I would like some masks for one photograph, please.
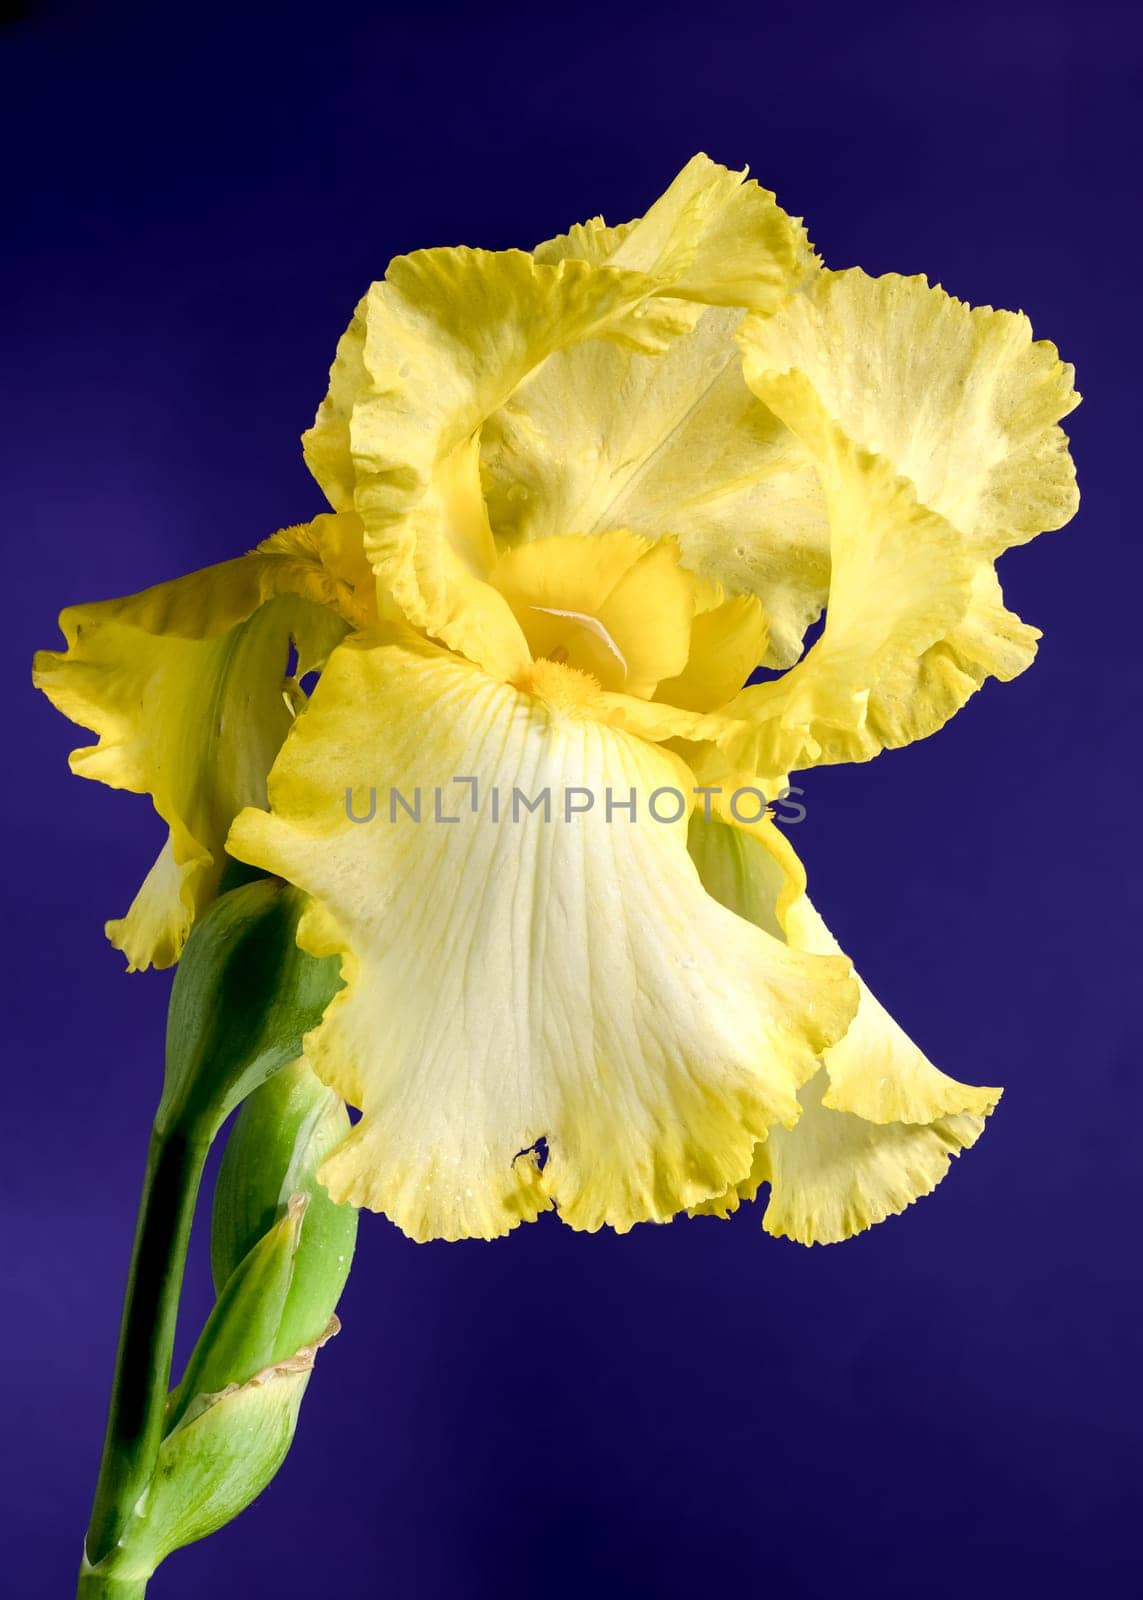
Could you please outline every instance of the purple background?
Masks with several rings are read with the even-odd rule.
[[[232,554],[321,506],[296,447],[357,294],[395,252],[430,243],[529,244],[600,208],[614,221],[641,210],[696,147],[752,170],[799,214],[831,264],[929,273],[962,297],[1024,309],[1076,364],[1087,400],[1071,426],[1086,501],[1076,522],[1003,563],[1011,604],[1046,631],[1038,664],[1011,687],[990,686],[934,741],[807,780],[809,818],[793,834],[825,914],[898,1018],[956,1076],[1009,1086],[991,1131],[931,1199],[847,1246],[809,1252],[762,1235],[757,1215],[584,1237],[548,1218],[495,1245],[413,1247],[383,1220],[365,1216],[340,1339],[322,1356],[291,1458],[268,1494],[231,1528],[171,1560],[153,1584],[158,1597],[402,1596],[402,1600],[492,1600],[541,1585],[545,1595],[1008,1596],[1138,1595],[1138,871],[1133,730],[1140,702],[1138,340],[1139,41],[1127,10],[1105,5],[807,8],[712,3],[696,7],[304,8],[35,7],[2,31],[7,207],[14,242],[1,267],[9,349],[4,510],[7,783],[4,1217],[3,1584],[20,1597],[67,1595],[90,1500],[148,1117],[157,1094],[167,977],[126,978],[99,925],[124,909],[162,834],[146,803],[68,777],[72,730],[28,688],[28,661],[64,603],[123,593]],[[200,1239],[185,1304],[197,1323],[209,1297]]]

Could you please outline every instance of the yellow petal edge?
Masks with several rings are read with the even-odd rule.
[[[767,1182],[771,1192],[763,1223],[767,1232],[806,1244],[840,1242],[903,1210],[915,1200],[930,1193],[947,1173],[952,1158],[976,1142],[1002,1091],[960,1084],[932,1065],[859,978],[858,1011],[844,1036],[825,1050],[818,1071],[799,1091],[801,1116],[793,1127],[776,1127],[757,1145],[749,1179],[694,1211],[726,1217]],[[749,827],[695,816],[690,827],[690,847],[708,892],[745,918],[783,936],[793,948],[834,954],[840,949],[806,895],[804,872],[787,840],[769,819]]]

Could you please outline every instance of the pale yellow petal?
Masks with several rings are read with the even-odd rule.
[[[765,1229],[807,1244],[837,1242],[899,1211],[937,1186],[952,1157],[975,1142],[1002,1091],[962,1084],[938,1070],[921,1052],[858,977],[860,1001],[846,1035],[824,1051],[822,1070],[798,1094],[803,1114],[792,1128],[774,1128],[756,1150],[751,1174],[723,1194],[693,1209],[700,1214],[729,1215],[765,1181],[772,1185]],[[789,941],[790,947],[826,954],[841,951],[804,892],[804,874],[790,844],[768,818],[750,828],[695,816],[690,827],[690,848],[708,892],[739,915]]]
[[[879,1222],[900,1214],[914,1201],[931,1193],[945,1176],[953,1157],[974,1144],[985,1126],[982,1117],[964,1114],[941,1118],[925,1125],[878,1125],[851,1114],[826,1108],[820,1096],[827,1080],[824,1070],[799,1093],[803,1113],[793,1131],[777,1127],[757,1150],[755,1181],[769,1183],[772,1191],[762,1224],[768,1233],[807,1245],[841,1242]]]
[[[748,378],[765,397],[767,375],[797,370],[807,375],[828,414],[852,441],[889,460],[897,473],[913,482],[920,501],[942,515],[981,548],[993,553],[1069,521],[1077,506],[1075,471],[1058,421],[1078,404],[1072,370],[1048,341],[1034,341],[1027,317],[986,307],[971,308],[920,277],[869,277],[859,269],[818,274],[806,293],[790,298],[776,317],[749,319],[742,336]]]
[[[725,711],[744,725],[724,735],[724,747],[745,765],[761,773],[776,774],[820,763],[863,760],[936,731],[990,675],[1009,678],[1029,663],[1036,635],[1003,607],[991,565],[970,548],[960,531],[919,501],[911,484],[894,473],[889,462],[854,445],[828,417],[805,377],[796,373],[767,381],[767,394],[814,451],[829,508],[832,572],[824,631],[802,660],[781,678],[746,688]]]
[[[1001,1089],[962,1084],[937,1069],[890,1015],[859,977],[861,1001],[846,1036],[825,1053],[829,1084],[824,1096],[824,1105],[835,1110],[849,1112],[876,1124],[902,1123],[921,1124],[963,1114],[984,1117],[994,1110],[1001,1096]],[[843,954],[840,947],[807,896],[794,899],[783,917],[788,942],[795,948],[825,954]]]
[[[672,294],[714,305],[732,305],[760,311],[773,310],[790,292],[814,275],[819,267],[799,219],[791,218],[778,206],[774,195],[740,172],[731,171],[702,154],[695,156],[642,218],[611,228],[598,216],[536,247],[536,260],[549,262],[572,258],[636,270],[670,283]]]
[[[991,676],[1007,680],[1030,664],[1037,634],[1004,608],[991,562],[1002,549],[1067,520],[1076,505],[1074,473],[1057,420],[1075,405],[1070,372],[1050,345],[1033,343],[1026,318],[985,308],[970,309],[919,279],[871,279],[857,271],[821,274],[770,317],[747,317],[739,331],[748,383],[761,400],[796,434],[817,464],[829,510],[831,572],[825,634],[784,681],[747,690],[737,706],[757,735],[731,743],[736,756],[770,770],[819,762],[862,760],[935,731]]]
[[[713,739],[722,731],[723,725],[716,714],[690,710],[655,700],[649,701],[610,691],[601,691],[595,698],[593,713],[600,721],[611,727],[654,742],[680,741],[703,741]],[[698,749],[708,748],[697,744]]]
[[[565,233],[544,241],[536,246],[533,253],[538,262],[549,264],[570,258],[582,260],[598,265],[605,264],[625,237],[637,224],[638,219],[630,223],[608,226],[600,215],[580,224],[575,224]]]
[[[984,1118],[968,1114],[945,1116],[925,1125],[878,1125],[853,1114],[829,1109],[822,1096],[829,1081],[824,1067],[799,1093],[801,1116],[792,1131],[778,1126],[756,1147],[750,1176],[729,1192],[692,1209],[694,1214],[725,1218],[735,1213],[742,1202],[754,1199],[763,1183],[771,1187],[762,1227],[769,1233],[806,1245],[840,1243],[906,1209],[911,1203],[932,1193],[948,1171],[952,1159],[975,1144],[984,1128]]]
[[[129,971],[168,967],[177,961],[192,925],[199,893],[205,884],[217,880],[210,850],[200,847],[189,832],[180,828],[177,839],[172,829],[124,917],[107,921],[104,932],[112,945],[126,956]]]
[[[492,536],[480,481],[478,436],[463,439],[436,467],[418,514],[418,523],[437,531],[406,547],[412,563],[404,573],[399,563],[380,563],[381,581],[392,595],[400,617],[420,617],[422,626],[505,681],[518,677],[529,661],[529,642],[505,597],[491,583],[498,556]]]
[[[713,305],[747,307],[761,313],[773,311],[798,284],[815,274],[816,264],[800,220],[791,218],[778,206],[774,194],[747,180],[745,171],[735,173],[699,154],[691,160],[640,221],[626,229],[608,258],[611,264],[650,274],[671,284],[671,294]]]
[[[643,218],[623,230],[588,224],[528,255],[519,251],[492,253],[464,248],[425,251],[393,261],[384,282],[371,286],[338,350],[327,397],[305,442],[308,463],[336,506],[353,505],[363,517],[372,565],[408,621],[502,677],[511,677],[520,663],[509,658],[510,628],[495,598],[478,589],[488,570],[457,518],[449,515],[438,481],[457,451],[469,446],[489,417],[544,363],[587,340],[656,355],[693,327],[708,304],[772,310],[813,267],[803,231],[756,185],[699,155]],[[548,530],[559,535],[590,530],[571,525]]]
[[[365,346],[369,298],[367,294],[358,302],[349,325],[338,343],[329,376],[329,386],[314,424],[302,437],[306,464],[336,512],[351,512],[354,508],[355,469],[350,443],[350,421],[355,403],[369,388],[369,377],[365,365]]]
[[[657,356],[643,356],[595,340],[555,354],[487,421],[482,438],[482,465],[491,518],[498,537],[515,543],[569,533],[598,534],[621,527],[654,539],[667,532],[677,538],[686,567],[723,588],[728,595],[753,594],[760,598],[769,629],[766,663],[786,667],[798,658],[805,630],[825,606],[829,584],[829,529],[825,500],[809,448],[750,392],[743,378],[735,334],[741,313],[716,308],[705,314],[694,331]]]
[[[256,570],[259,593],[266,597],[283,592],[294,593],[337,611],[352,627],[370,627],[378,621],[376,579],[365,553],[362,524],[356,514],[351,513],[320,515],[307,524],[291,526],[262,541],[251,554],[264,558]]]
[[[965,1113],[987,1115],[997,1106],[1002,1090],[961,1084],[936,1068],[897,1024],[857,974],[861,1002],[846,1035],[825,1053],[830,1085],[824,1104],[878,1122],[925,1123],[943,1116]],[[689,847],[707,891],[738,914],[786,939],[793,948],[825,955],[844,953],[807,895],[805,871],[788,838],[769,816],[752,823],[734,821],[725,791],[711,800],[715,814],[710,822],[697,813],[690,824]]]
[[[796,1111],[796,1088],[815,1069],[817,1053],[844,1031],[855,1002],[845,960],[801,954],[727,911],[704,892],[686,849],[686,819],[654,821],[648,811],[653,790],[686,792],[689,776],[677,758],[568,709],[564,714],[429,646],[357,639],[338,649],[277,762],[270,786],[271,812],[245,811],[230,833],[231,852],[299,883],[313,898],[300,937],[314,953],[340,954],[347,984],[306,1046],[317,1072],[363,1110],[361,1121],[321,1174],[336,1197],[383,1210],[414,1238],[497,1235],[555,1202],[564,1221],[584,1230],[661,1219],[726,1188],[749,1168],[754,1139]],[[376,786],[377,814],[371,822],[350,821],[343,801],[347,787],[364,815],[369,786]],[[420,790],[421,822],[391,808],[391,783],[412,803]],[[659,812],[669,819],[678,807],[659,795]],[[546,1166],[528,1153],[546,1140]],[[501,797],[498,822],[490,811],[493,786]],[[443,814],[459,821],[434,821],[437,787]]]
[[[654,351],[694,322],[683,302],[662,300],[657,282],[641,274],[570,259],[546,266],[521,251],[491,252],[458,248],[423,251],[391,262],[385,281],[372,286],[339,347],[328,396],[304,442],[307,462],[336,504],[344,502],[346,461],[352,465],[354,506],[364,519],[369,557],[408,620],[499,672],[503,663],[487,658],[487,617],[481,616],[479,634],[470,636],[471,593],[464,602],[454,592],[459,582],[484,578],[466,532],[449,513],[455,497],[454,453],[466,446],[486,418],[552,352],[583,339],[612,338]],[[496,597],[485,595],[482,603],[496,610]]]
[[[126,917],[108,923],[108,935],[136,969],[176,961],[194,916],[214,895],[223,866],[224,839],[233,816],[246,805],[264,803],[266,777],[301,695],[287,675],[291,641],[297,653],[296,678],[318,666],[348,627],[346,612],[368,609],[369,592],[355,596],[347,546],[319,558],[331,530],[318,527],[279,534],[261,551],[124,599],[71,607],[60,618],[68,649],[37,654],[34,681],[67,717],[98,734],[98,743],[72,752],[71,770],[117,788],[149,794],[169,831],[167,841]]]

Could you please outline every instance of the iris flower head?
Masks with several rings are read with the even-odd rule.
[[[767,1231],[806,1243],[842,1240],[927,1194],[980,1132],[1001,1091],[961,1084],[932,1065],[864,986],[808,899],[803,865],[765,807],[801,769],[869,758],[939,729],[989,677],[1008,680],[1032,662],[1037,634],[1005,608],[993,563],[1005,549],[1069,520],[1077,498],[1061,417],[1076,403],[1071,371],[1020,315],[966,306],[922,279],[828,270],[770,192],[698,155],[639,220],[614,228],[596,218],[529,252],[434,248],[396,259],[364,296],[341,342],[304,456],[333,509],[232,561],[121,600],[73,607],[61,617],[68,649],[37,658],[37,682],[98,744],[73,753],[75,771],[152,797],[168,840],[112,939],[135,968],[172,963],[231,857],[287,879],[308,895],[298,939],[313,955],[340,957],[343,987],[306,1043],[313,1069],[362,1114],[320,1173],[334,1197],[384,1212],[415,1239],[497,1236],[551,1208],[581,1230],[731,1210],[768,1183]]]

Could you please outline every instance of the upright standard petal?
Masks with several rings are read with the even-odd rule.
[[[675,757],[581,714],[531,697],[416,639],[372,643],[362,635],[338,649],[270,777],[270,813],[248,810],[235,821],[228,848],[240,858],[284,875],[314,897],[299,936],[309,951],[341,955],[346,986],[306,1045],[315,1070],[363,1113],[359,1124],[321,1173],[335,1197],[384,1211],[414,1238],[499,1235],[553,1203],[577,1229],[663,1219],[733,1185],[748,1172],[754,1143],[775,1123],[797,1117],[797,1090],[850,1021],[856,996],[844,959],[801,954],[727,911],[704,892],[686,849],[687,771]]]
[[[888,462],[855,446],[826,416],[802,376],[782,379],[782,403],[815,448],[832,526],[829,606],[822,634],[805,656],[780,678],[747,687],[725,708],[728,724],[719,744],[735,761],[761,775],[772,776],[821,763],[863,760],[934,731],[962,705],[990,671],[1010,675],[1027,664],[1035,635],[998,605],[991,632],[970,625],[978,564],[955,528],[917,501],[912,485],[894,474]]]
[[[961,1084],[933,1066],[858,978],[860,1001],[846,1035],[824,1051],[822,1067],[799,1092],[801,1115],[793,1128],[777,1127],[757,1147],[750,1179],[695,1210],[725,1216],[766,1181],[772,1189],[763,1224],[768,1232],[806,1244],[838,1242],[898,1212],[937,1186],[955,1155],[974,1144],[1002,1091]],[[690,848],[708,893],[749,921],[785,938],[792,948],[838,954],[839,947],[806,896],[803,870],[787,841],[769,820],[747,827],[695,817],[690,824]]]
[[[1004,608],[992,562],[1001,549],[1068,521],[1076,506],[1074,473],[1058,419],[1075,406],[1071,372],[1049,344],[1033,342],[1026,318],[985,308],[971,309],[920,279],[873,279],[856,270],[821,274],[770,317],[749,317],[740,330],[747,380],[756,394],[801,440],[817,463],[829,505],[831,575],[825,634],[785,683],[747,689],[737,709],[764,732],[739,753],[785,764],[862,759],[930,733],[943,724],[989,676],[1009,679],[1031,663],[1037,633]]]
[[[108,938],[126,954],[131,970],[176,962],[196,913],[214,896],[223,865],[225,836],[234,815],[246,805],[264,803],[266,776],[293,716],[293,699],[303,698],[286,676],[291,640],[297,652],[297,678],[321,663],[351,623],[368,617],[373,596],[354,558],[354,537],[360,560],[360,530],[355,518],[323,517],[310,526],[279,533],[252,554],[126,598],[71,607],[60,618],[68,649],[37,654],[33,680],[67,717],[98,734],[98,743],[72,752],[71,770],[117,788],[149,794],[169,830],[167,841],[126,916],[107,924]]]
[[[747,378],[765,395],[767,375],[799,370],[807,376],[828,414],[853,442],[888,459],[897,473],[914,483],[919,500],[946,518],[976,546],[993,554],[1070,521],[1078,504],[1075,471],[1059,421],[1078,405],[1073,369],[1049,341],[1035,341],[1025,315],[966,305],[921,277],[869,276],[859,269],[817,274],[804,293],[788,299],[775,318],[750,318],[742,332]]]
[[[714,308],[664,353],[648,356],[595,341],[556,353],[485,423],[481,459],[491,520],[500,538],[513,544],[563,533],[598,534],[622,527],[653,538],[668,532],[677,539],[685,564],[703,578],[721,585],[729,595],[752,594],[760,599],[768,624],[767,664],[787,667],[799,656],[806,627],[821,613],[829,591],[829,528],[826,503],[810,449],[747,388],[735,336],[741,312]]]
[[[620,338],[654,350],[694,320],[682,302],[656,301],[657,283],[644,275],[570,260],[546,267],[522,251],[490,252],[459,248],[424,251],[392,262],[384,282],[372,286],[339,348],[331,390],[304,442],[308,464],[336,501],[344,500],[344,462],[353,463],[353,503],[364,520],[369,557],[407,619],[494,671],[504,672],[512,625],[502,600],[483,583],[491,551],[482,534],[483,505],[476,464],[467,447],[484,420],[553,351],[583,338]]]
[[[701,153],[692,158],[644,216],[616,229],[607,229],[600,218],[536,249],[537,259],[557,260],[574,257],[643,272],[671,285],[670,294],[712,305],[745,307],[763,313],[773,311],[793,289],[813,277],[818,265],[801,223],[779,208],[774,194],[747,180],[747,171],[730,171]]]
[[[365,521],[370,558],[408,621],[500,676],[513,676],[522,643],[498,595],[485,585],[491,558],[479,478],[469,451],[484,424],[544,362],[586,341],[605,341],[646,353],[659,353],[694,326],[706,304],[771,308],[812,269],[803,231],[775,205],[772,195],[698,156],[642,220],[619,231],[587,226],[535,253],[450,249],[424,251],[392,262],[384,282],[371,286],[338,350],[326,399],[305,442],[308,463],[336,506],[354,505]],[[581,525],[550,529],[559,534],[591,531]],[[447,497],[442,495],[442,474],[451,480]]]

